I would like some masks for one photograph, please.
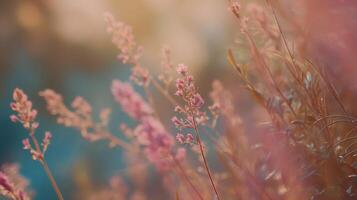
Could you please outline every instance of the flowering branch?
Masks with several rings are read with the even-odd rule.
[[[29,151],[33,159],[38,161],[44,169],[56,193],[59,200],[63,200],[62,194],[44,158],[44,155],[47,150],[49,144],[52,137],[51,132],[46,132],[42,142],[42,150],[40,144],[35,136],[35,132],[39,125],[39,124],[36,120],[37,112],[38,111],[32,108],[32,102],[28,98],[26,94],[20,89],[16,88],[13,93],[13,101],[10,106],[12,110],[18,114],[11,115],[10,118],[13,122],[20,122],[23,126],[29,133],[30,138],[31,139],[27,138],[22,141],[24,149]],[[31,144],[30,139],[34,145],[34,149]]]
[[[220,199],[219,195],[209,168],[207,160],[205,156],[204,149],[200,136],[198,129],[198,124],[204,124],[208,119],[205,112],[201,112],[200,109],[204,104],[204,100],[198,92],[196,87],[194,84],[194,80],[193,76],[189,75],[187,66],[181,63],[177,68],[177,73],[182,76],[176,80],[176,90],[175,95],[181,97],[184,102],[184,106],[176,106],[175,111],[185,116],[185,118],[177,118],[175,115],[172,119],[172,121],[179,130],[190,128],[194,130],[196,138],[206,171],[209,177],[210,181],[215,193],[218,200]],[[185,141],[191,140],[192,136],[191,134],[187,134]],[[182,137],[180,132],[176,138],[182,143]]]

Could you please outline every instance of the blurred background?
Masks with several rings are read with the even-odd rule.
[[[75,96],[80,95],[87,99],[93,106],[95,111],[108,106],[114,109],[111,126],[114,133],[119,134],[119,122],[129,121],[113,101],[110,92],[111,80],[118,79],[129,81],[130,68],[116,60],[117,51],[106,31],[103,16],[104,12],[111,12],[117,19],[132,25],[137,42],[144,47],[144,56],[142,62],[144,66],[154,70],[160,70],[160,50],[163,45],[171,47],[174,64],[185,63],[197,74],[202,90],[210,90],[210,81],[216,78],[225,77],[230,70],[226,63],[226,49],[234,39],[232,17],[227,10],[227,1],[199,0],[195,1],[185,0],[137,0],[133,1],[121,0],[63,0],[59,1],[23,0],[0,0],[0,7],[0,163],[20,163],[21,173],[29,179],[32,188],[36,193],[35,199],[55,199],[55,194],[41,168],[22,147],[21,140],[28,136],[26,131],[18,124],[9,121],[11,94],[15,87],[22,88],[33,102],[39,113],[40,128],[37,133],[40,139],[45,130],[50,130],[53,134],[53,140],[47,155],[47,160],[64,194],[65,199],[75,199],[74,194],[84,188],[78,188],[78,184],[83,178],[97,184],[106,184],[110,176],[120,173],[125,173],[126,167],[122,162],[120,149],[108,149],[106,143],[87,143],[75,130],[65,128],[55,123],[54,117],[48,115],[44,101],[38,95],[39,91],[50,87],[63,95],[67,103],[71,102]]]
[[[113,107],[111,129],[116,134],[120,134],[118,130],[119,122],[128,122],[127,118],[113,101],[110,92],[110,84],[113,79],[129,80],[130,68],[116,60],[117,50],[111,43],[110,37],[106,32],[103,16],[104,12],[111,12],[117,19],[132,25],[137,42],[144,47],[143,65],[155,72],[160,70],[160,50],[163,45],[170,47],[172,51],[172,57],[175,64],[182,63],[189,65],[199,82],[200,89],[206,97],[212,80],[221,79],[239,98],[238,103],[250,101],[248,95],[242,91],[238,93],[239,83],[226,62],[226,53],[228,48],[234,46],[235,37],[239,30],[232,15],[227,11],[228,1],[220,0],[139,0],[132,1],[124,0],[0,0],[0,163],[20,163],[21,173],[30,180],[32,189],[36,192],[36,199],[55,199],[55,195],[39,164],[33,161],[28,153],[22,150],[21,140],[28,135],[20,125],[11,123],[9,119],[11,112],[9,106],[13,89],[17,87],[21,88],[27,93],[39,112],[40,127],[37,134],[41,138],[44,131],[49,130],[53,133],[53,140],[47,155],[47,160],[64,194],[65,199],[75,199],[77,194],[85,190],[79,187],[79,183],[90,182],[97,184],[105,184],[110,177],[116,174],[125,173],[126,167],[123,163],[121,149],[108,149],[105,143],[89,143],[83,140],[77,132],[56,124],[54,118],[48,115],[42,99],[38,97],[38,92],[49,87],[64,95],[67,103],[71,102],[75,96],[80,95],[87,99],[97,112],[104,107]],[[297,35],[302,34],[296,24],[304,30],[304,41],[300,43],[299,50],[316,59],[325,67],[332,72],[338,84],[341,94],[346,94],[343,100],[347,102],[354,99],[356,87],[355,75],[356,69],[357,36],[355,32],[357,25],[357,9],[356,2],[352,0],[282,0],[276,1],[284,23],[296,28],[283,30]],[[253,111],[252,104],[246,104],[238,109],[243,114]],[[240,49],[233,49],[239,55]],[[90,183],[86,189],[91,189]]]

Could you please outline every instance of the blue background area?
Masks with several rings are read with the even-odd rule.
[[[105,184],[111,176],[124,167],[121,158],[121,151],[119,148],[109,149],[106,142],[90,143],[82,139],[78,131],[56,124],[54,116],[49,116],[45,108],[45,101],[38,96],[38,92],[46,88],[46,84],[43,79],[46,75],[40,66],[23,51],[19,51],[13,56],[10,71],[3,81],[4,89],[0,103],[0,164],[9,163],[19,163],[21,167],[21,173],[30,180],[31,187],[36,193],[35,199],[57,199],[49,181],[39,163],[32,160],[28,152],[23,150],[21,141],[29,135],[24,128],[18,123],[15,124],[10,121],[9,117],[12,113],[9,105],[12,99],[12,92],[14,88],[18,87],[24,90],[33,102],[35,107],[39,112],[38,119],[40,126],[36,134],[38,139],[41,140],[44,132],[48,130],[52,132],[53,136],[52,142],[46,155],[47,161],[60,187],[64,194],[65,199],[71,199],[73,193],[76,188],[73,180],[74,166],[78,163],[84,162],[94,181]],[[107,107],[111,107],[113,110],[111,118],[111,129],[115,134],[119,134],[118,127],[120,122],[128,122],[128,118],[125,114],[121,112],[119,107],[113,100],[110,91],[111,80],[116,79],[127,80],[129,76],[129,68],[120,66],[117,61],[111,62],[104,69],[97,72],[73,71],[66,76],[61,85],[56,90],[63,94],[63,95],[68,106],[76,95],[84,96],[92,105],[95,111],[94,115],[97,115],[100,108]]]

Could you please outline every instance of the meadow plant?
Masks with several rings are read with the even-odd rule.
[[[120,124],[120,137],[108,128],[111,109],[105,108],[99,112],[99,121],[95,121],[92,107],[88,101],[79,96],[74,99],[70,107],[66,106],[61,95],[50,89],[43,90],[38,94],[44,98],[49,113],[56,117],[58,124],[78,130],[83,138],[91,142],[106,140],[111,148],[117,147],[125,150],[125,160],[129,169],[127,173],[128,181],[119,175],[113,176],[107,187],[97,188],[82,199],[128,199],[137,200],[160,198],[147,189],[149,166],[154,166],[155,172],[163,184],[157,186],[156,192],[162,193],[164,199],[215,199],[219,200],[240,199],[356,199],[356,181],[357,153],[356,120],[348,110],[339,96],[338,92],[327,71],[311,57],[291,47],[294,40],[303,40],[304,36],[285,34],[279,19],[277,5],[268,0],[262,5],[251,3],[244,6],[235,1],[230,0],[228,7],[233,16],[240,33],[234,47],[227,49],[227,59],[237,76],[237,84],[242,85],[255,101],[263,120],[247,121],[239,114],[234,93],[219,80],[212,81],[212,91],[204,96],[197,86],[193,75],[185,64],[173,64],[171,60],[171,50],[165,46],[162,50],[161,73],[157,74],[149,71],[141,62],[143,48],[136,43],[131,26],[117,20],[110,14],[105,14],[105,21],[113,43],[119,51],[118,59],[132,68],[131,82],[113,80],[110,90],[114,100],[136,125]],[[17,114],[10,117],[13,122],[20,122],[29,133],[29,139],[23,140],[24,149],[29,151],[33,159],[40,162],[50,179],[59,199],[63,199],[58,187],[45,161],[45,154],[52,137],[51,132],[46,132],[41,146],[35,136],[35,131],[39,125],[36,119],[37,112],[22,90],[15,88],[11,107]],[[11,199],[31,199],[26,190],[27,185],[14,180],[13,176],[0,171],[0,194]],[[157,98],[165,98],[171,107],[167,108],[172,114],[171,123],[165,123],[155,105]],[[244,50],[248,55],[246,59],[236,55],[236,47]],[[145,96],[134,90],[140,86],[145,92]]]

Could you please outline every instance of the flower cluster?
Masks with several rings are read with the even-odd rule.
[[[169,168],[171,163],[171,152],[173,148],[173,138],[166,130],[163,126],[160,121],[153,117],[145,117],[140,123],[134,130],[133,133],[140,145],[144,145],[144,152],[147,156],[149,161],[155,164],[156,168],[160,170],[164,170]]]
[[[169,132],[165,128],[161,122],[157,118],[153,116],[153,110],[141,96],[133,90],[133,89],[128,83],[124,83],[118,80],[114,80],[112,86],[112,93],[115,99],[120,105],[122,107],[123,111],[127,113],[130,117],[139,122],[139,123],[136,127],[132,132],[132,134],[136,139],[139,144],[144,147],[144,152],[147,156],[150,162],[154,163],[158,170],[163,170],[168,169],[172,164],[172,159],[176,159],[181,160],[184,158],[184,154],[180,148],[175,156],[173,150],[173,139]],[[125,125],[121,125],[122,129],[127,133],[128,129]],[[176,158],[171,158],[174,156]]]
[[[185,116],[182,118],[175,116],[171,119],[175,126],[181,130],[185,128],[194,128],[196,123],[199,124],[204,124],[207,122],[208,118],[205,112],[202,112],[201,109],[204,103],[202,96],[198,93],[197,89],[194,83],[194,78],[188,73],[188,69],[186,65],[181,64],[176,68],[177,72],[180,76],[176,81],[176,90],[175,95],[180,97],[184,102],[184,106],[175,106],[175,112]]]
[[[57,115],[57,122],[64,125],[68,127],[79,127],[79,129],[85,129],[89,128],[90,124],[90,115],[92,110],[90,104],[81,97],[76,97],[72,103],[72,107],[75,111],[73,112],[64,105],[62,96],[50,89],[47,89],[40,92],[39,95],[45,99],[47,106],[48,111],[53,115]]]
[[[120,55],[119,53],[118,58],[119,59],[124,63],[137,64],[142,54],[142,47],[138,45],[135,41],[134,35],[133,35],[132,31],[132,27],[122,22],[118,21],[115,20],[113,16],[109,13],[106,13],[104,17],[105,21],[107,24],[107,32],[111,34],[112,34],[112,41],[120,51]]]
[[[228,10],[229,10],[238,18],[242,17],[241,16],[240,11],[241,13],[241,5],[239,4],[240,3],[234,0],[230,0],[230,4],[228,8]]]
[[[112,35],[112,43],[116,45],[120,52],[118,56],[118,59],[125,64],[127,63],[133,65],[131,79],[135,82],[140,85],[147,85],[149,80],[149,74],[148,70],[144,69],[141,65],[139,61],[142,55],[143,48],[136,43],[134,36],[132,32],[132,27],[122,22],[115,20],[113,16],[108,12],[105,16],[105,21],[107,24],[107,32]]]
[[[111,111],[110,109],[102,109],[99,115],[101,121],[97,123],[93,121],[92,116],[92,108],[90,104],[82,97],[78,96],[72,101],[71,106],[73,111],[66,107],[66,105],[64,104],[62,96],[54,91],[49,89],[40,92],[40,96],[44,98],[46,102],[48,111],[53,115],[57,116],[57,123],[62,124],[67,127],[77,128],[81,133],[83,138],[89,141],[94,141],[108,139],[110,140],[110,145],[114,146],[118,144],[117,140],[114,141],[112,135],[105,130],[108,124]]]
[[[136,120],[139,120],[143,118],[152,114],[153,113],[153,109],[143,100],[141,96],[134,91],[132,87],[128,83],[124,83],[118,80],[114,80],[111,88],[112,94],[114,98],[121,106],[124,111],[125,112],[131,117]]]
[[[33,131],[39,126],[39,123],[35,121],[37,114],[37,110],[33,109],[32,106],[32,102],[28,100],[28,98],[26,94],[20,89],[16,88],[13,93],[13,101],[15,101],[10,104],[11,109],[17,113],[17,115],[11,115],[10,117],[11,121],[15,122],[19,122],[23,124],[24,128],[28,129],[32,129],[30,130]]]
[[[185,135],[181,133],[179,133],[176,135],[176,139],[179,143],[184,144],[192,144],[194,140],[194,138],[192,134],[190,133],[189,133]]]
[[[52,136],[50,132],[46,132],[43,140],[42,147],[43,145],[42,151],[34,135],[37,127],[38,129],[39,123],[35,121],[37,113],[37,111],[32,108],[32,102],[28,98],[26,94],[20,89],[16,88],[13,93],[13,98],[14,102],[12,102],[10,106],[13,111],[17,112],[17,115],[11,115],[10,118],[13,122],[19,122],[23,124],[24,128],[29,129],[29,134],[33,142],[34,142],[35,148],[32,148],[31,143],[29,137],[22,141],[24,150],[29,150],[31,155],[34,160],[43,160],[45,152],[46,152],[50,142]]]
[[[19,174],[19,170],[17,165],[5,165],[0,172],[0,196],[3,196],[8,198],[12,200],[30,200],[30,195],[27,191],[28,181],[20,175]]]
[[[162,47],[161,52],[161,61],[162,73],[158,75],[158,78],[164,85],[167,90],[173,80],[173,78],[171,74],[171,72],[173,69],[173,65],[171,59],[171,50],[167,47]]]

